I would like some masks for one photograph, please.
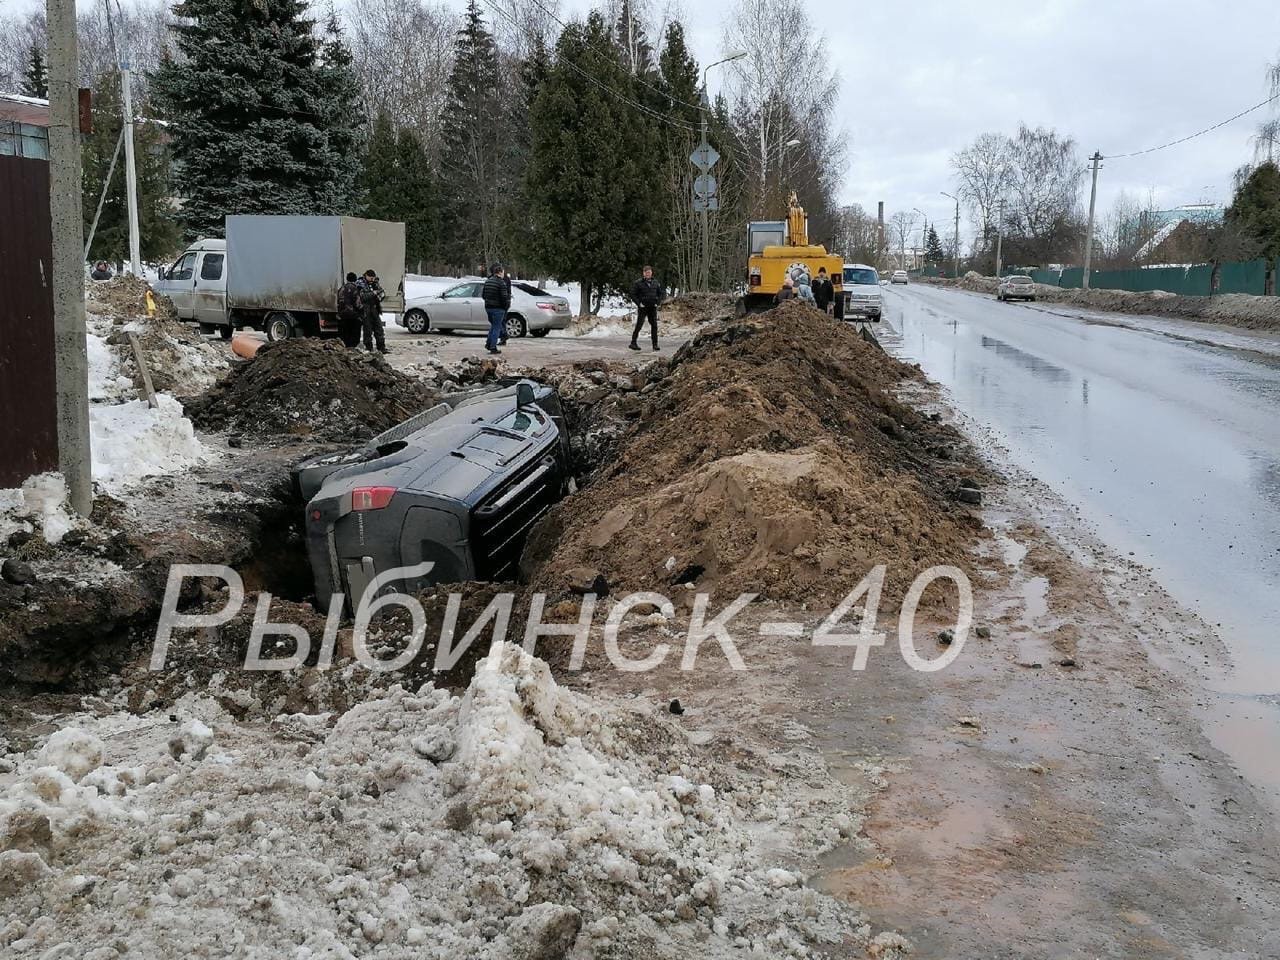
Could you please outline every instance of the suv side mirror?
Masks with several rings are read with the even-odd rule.
[[[516,405],[518,410],[531,406],[535,403],[535,393],[534,386],[527,381],[518,383],[516,387]]]

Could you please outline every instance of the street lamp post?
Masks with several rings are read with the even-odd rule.
[[[702,291],[710,288],[710,252],[709,203],[711,198],[707,197],[700,203],[701,255],[696,286]],[[708,115],[709,101],[707,83],[708,73],[714,67],[746,57],[747,51],[735,51],[721,60],[711,63],[703,70],[700,97],[700,143],[704,144],[708,143]]]
[[[920,245],[919,267],[922,276],[924,269],[924,258],[926,246],[926,238],[928,222],[927,221],[927,216],[923,211],[918,208],[912,208],[913,212],[921,215],[922,221]]]
[[[946,192],[939,192],[944,196],[955,201],[955,214],[954,241],[955,245],[954,254],[954,275],[957,280],[959,279],[959,268],[960,254],[959,235],[960,203],[958,198]]]

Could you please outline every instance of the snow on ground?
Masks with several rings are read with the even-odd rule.
[[[67,492],[64,478],[59,473],[46,473],[29,477],[21,488],[0,489],[0,540],[7,540],[10,534],[20,530],[29,532],[38,529],[47,543],[56,544],[77,524],[67,509]]]
[[[800,877],[760,851],[758,819],[775,823],[787,800],[777,786],[694,754],[683,731],[669,722],[615,702],[590,699],[557,686],[544,663],[502,644],[461,698],[427,684],[414,693],[396,685],[342,715],[279,715],[269,722],[233,719],[212,699],[191,698],[144,718],[78,717],[39,747],[0,760],[0,949],[7,956],[146,957],[387,958],[809,957],[818,944],[866,942],[870,932],[853,910],[803,885]],[[829,797],[786,818],[836,837],[856,832],[856,822]]]
[[[90,431],[93,479],[109,491],[116,492],[147,476],[169,474],[188,468],[206,459],[210,455],[196,437],[191,422],[183,414],[182,404],[167,394],[157,394],[158,407],[152,409],[145,400],[137,400],[114,404],[93,404],[90,408]]]

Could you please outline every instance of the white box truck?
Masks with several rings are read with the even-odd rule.
[[[347,273],[361,275],[370,268],[378,274],[386,294],[382,311],[400,315],[404,310],[405,225],[350,217],[237,215],[226,217],[226,239],[201,239],[190,245],[171,267],[163,268],[154,289],[172,299],[180,319],[197,322],[203,332],[230,337],[233,330],[248,327],[264,331],[271,341],[297,336],[338,335],[337,295]]]

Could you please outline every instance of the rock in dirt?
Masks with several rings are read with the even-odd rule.
[[[204,394],[187,401],[186,412],[198,429],[213,431],[231,431],[243,437],[266,439],[293,436],[328,442],[343,442],[371,437],[434,404],[436,396],[418,381],[394,370],[379,356],[348,350],[340,341],[299,338],[264,345],[253,359],[234,367],[230,373]]]
[[[605,596],[608,592],[608,580],[597,570],[585,567],[579,567],[567,571],[566,576],[569,588],[573,593],[581,595],[592,594],[599,596]]]
[[[963,503],[973,505],[981,505],[983,500],[981,491],[970,487],[960,487],[956,494],[956,499]]]
[[[678,698],[670,700],[669,711],[672,715],[684,715],[685,709]]]
[[[541,903],[525,909],[511,926],[510,937],[514,946],[513,956],[519,960],[560,960],[567,955],[574,943],[581,927],[581,915],[577,909],[553,903]]]
[[[13,558],[7,558],[0,567],[0,576],[4,581],[16,585],[26,585],[36,582],[36,576],[30,564]]]

